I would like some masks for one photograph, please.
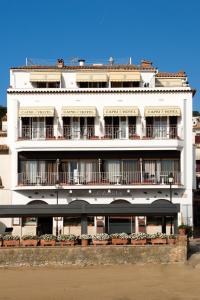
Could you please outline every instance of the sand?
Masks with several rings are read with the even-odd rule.
[[[40,299],[45,300],[60,300],[64,299],[71,300],[79,299],[83,300],[88,299],[96,300],[101,299],[105,300],[109,299],[116,300],[127,300],[131,299],[138,300],[155,300],[159,299],[164,300],[186,300],[184,299],[195,300],[200,299],[200,269],[198,266],[186,265],[124,265],[120,266],[105,266],[80,268],[72,267],[63,267],[56,268],[51,267],[31,268],[0,269],[0,299],[9,300],[21,300],[25,299],[34,300]]]

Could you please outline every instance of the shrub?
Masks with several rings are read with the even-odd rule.
[[[16,235],[17,236],[11,235],[4,235],[3,238],[3,240],[20,240],[20,237]]]
[[[92,237],[93,240],[102,241],[109,240],[110,236],[106,233],[102,233],[94,235]]]
[[[56,240],[56,236],[55,236],[52,234],[45,234],[40,236],[40,240],[50,241],[55,240]]]
[[[111,238],[114,239],[122,239],[122,240],[130,238],[129,237],[129,235],[123,232],[124,233],[115,233],[110,235]]]
[[[129,235],[129,238],[133,240],[143,240],[147,238],[149,236],[145,233],[133,233]]]
[[[59,240],[57,241],[72,241],[77,240],[77,236],[73,235],[75,234],[71,234],[65,235],[67,234],[61,234],[63,235],[59,235],[57,239]]]
[[[79,236],[79,239],[82,240],[87,240],[91,239],[91,235],[87,234],[83,234]]]
[[[34,235],[24,235],[20,238],[23,240],[37,240],[38,238],[38,236]]]

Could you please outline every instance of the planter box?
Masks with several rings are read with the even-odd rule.
[[[137,240],[132,239],[131,242],[132,245],[143,245],[147,244],[147,239]]]
[[[167,239],[165,238],[161,239],[163,238],[154,238],[156,239],[151,239],[151,242],[153,245],[158,244],[166,244],[167,243]]]
[[[89,242],[88,239],[82,239],[81,242],[81,246],[86,247],[87,247]]]
[[[128,244],[128,239],[122,239],[116,238],[112,238],[112,245],[124,245]]]
[[[6,247],[19,247],[20,245],[20,241],[18,240],[3,240],[3,246]]]
[[[174,245],[176,243],[176,239],[174,239],[168,238],[167,241],[168,244]]]
[[[38,240],[22,240],[21,243],[22,246],[27,247],[32,247],[30,246],[35,247],[36,247],[38,243]]]
[[[108,240],[101,241],[97,240],[93,240],[93,244],[94,246],[101,245],[103,246],[108,245]]]
[[[40,245],[43,246],[55,246],[56,245],[56,241],[54,240],[48,241],[44,240],[40,240]]]
[[[67,240],[65,241],[61,241],[61,246],[75,246],[75,242],[77,241],[73,240]]]

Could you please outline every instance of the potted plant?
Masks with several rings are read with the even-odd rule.
[[[81,239],[81,244],[83,247],[87,247],[90,239],[91,239],[91,235],[87,234],[83,234],[79,236],[80,241]]]
[[[55,236],[52,234],[45,234],[41,236],[40,237],[40,245],[43,246],[55,246],[56,244],[56,236]]]
[[[167,242],[167,235],[162,233],[157,233],[155,234],[151,234],[150,236],[152,245],[161,244],[166,244]]]
[[[73,235],[75,234],[71,234],[65,235],[67,234],[61,234],[63,235],[59,235],[57,239],[60,243],[61,241],[61,246],[74,246],[77,240],[77,236]]]
[[[3,238],[3,246],[7,247],[18,246],[20,245],[20,237],[16,235],[17,236],[11,235],[4,235]]]
[[[110,237],[109,236],[107,233],[98,233],[100,234],[93,235],[92,240],[94,246],[99,245],[107,245]]]
[[[38,242],[38,237],[35,235],[23,235],[21,238],[21,242],[22,246],[26,247],[28,246],[32,246],[36,247]]]
[[[172,234],[171,234],[167,236],[167,243],[170,244],[175,244],[176,240],[176,236]]]
[[[126,245],[128,242],[128,238],[129,238],[128,234],[124,233],[113,233],[115,234],[111,234],[110,236],[112,240],[112,244],[115,245]]]
[[[145,233],[140,232],[138,233],[133,233],[129,235],[129,237],[131,240],[131,244],[134,245],[145,245],[147,243],[147,239],[148,235]]]

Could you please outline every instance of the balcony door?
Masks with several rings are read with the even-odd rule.
[[[44,139],[46,135],[45,128],[45,118],[43,117],[33,117],[32,120],[32,139]]]
[[[154,138],[167,138],[167,117],[154,117],[153,122],[153,134]]]

